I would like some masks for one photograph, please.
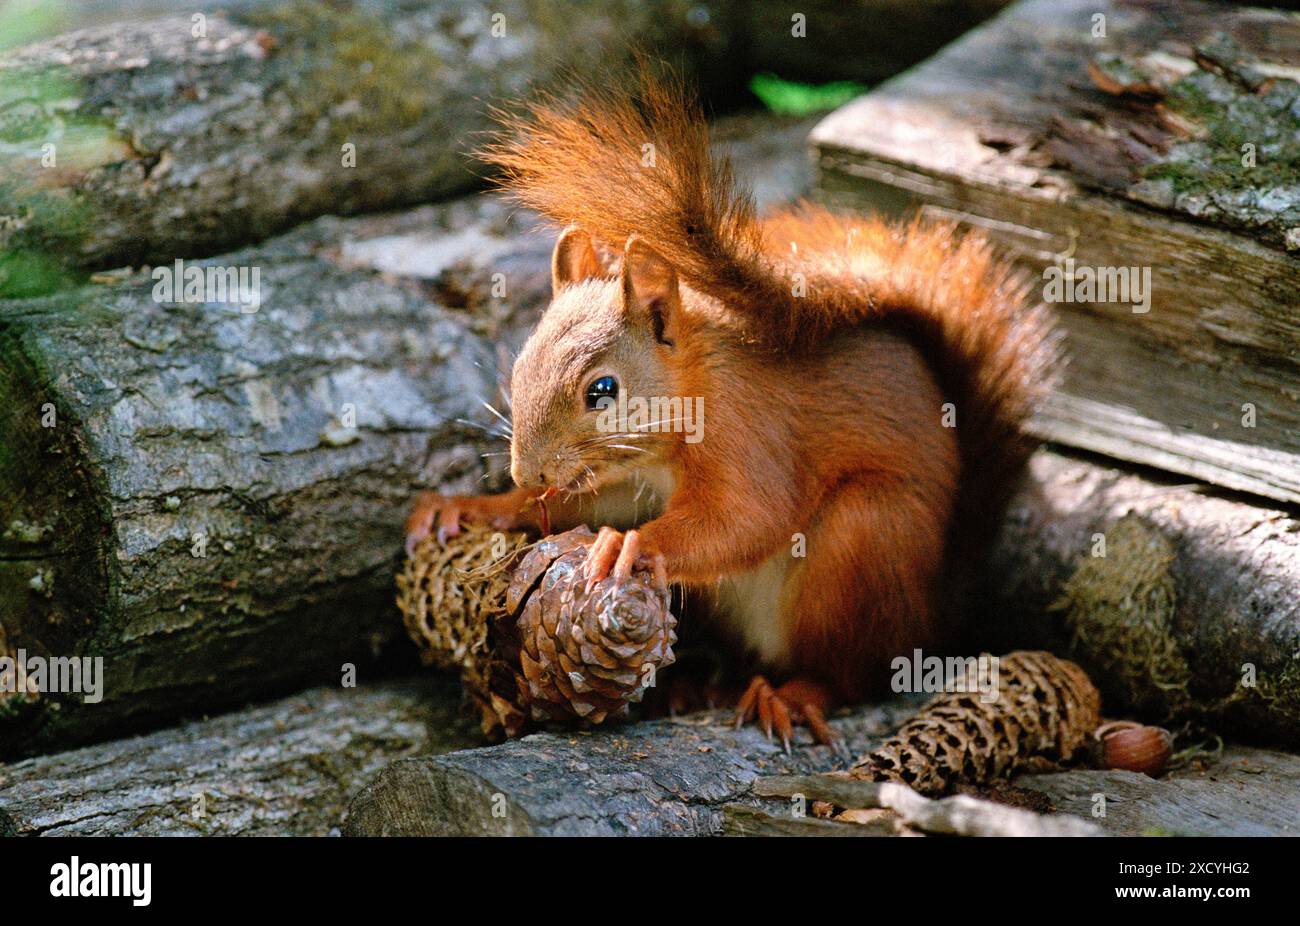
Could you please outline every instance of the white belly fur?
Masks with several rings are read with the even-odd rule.
[[[717,599],[719,615],[759,657],[762,662],[773,668],[781,668],[788,661],[785,588],[788,576],[796,560],[783,550],[754,570],[721,580],[718,586]]]

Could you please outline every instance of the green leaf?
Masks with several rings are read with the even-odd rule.
[[[835,109],[867,91],[866,85],[857,82],[843,81],[814,85],[784,80],[770,73],[759,73],[750,80],[750,89],[769,110],[780,114],[803,115]]]

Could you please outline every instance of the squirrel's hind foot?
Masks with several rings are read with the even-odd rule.
[[[780,738],[786,753],[790,753],[794,725],[806,726],[818,744],[830,746],[842,759],[852,759],[851,754],[843,738],[826,720],[825,713],[835,703],[832,694],[824,685],[808,679],[795,678],[774,689],[762,675],[755,675],[736,707],[735,724],[739,727],[755,718],[770,740],[774,734]]]

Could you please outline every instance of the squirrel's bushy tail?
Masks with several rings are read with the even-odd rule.
[[[1056,366],[1056,342],[1046,310],[1029,302],[1025,286],[978,235],[960,236],[951,225],[893,224],[837,214],[806,204],[759,221],[751,196],[737,185],[729,162],[710,153],[707,124],[694,97],[675,79],[656,79],[644,65],[638,89],[587,87],[571,98],[544,97],[521,115],[503,117],[503,130],[483,154],[502,170],[502,185],[521,203],[564,225],[577,224],[609,247],[619,249],[629,236],[638,235],[672,263],[688,286],[721,302],[773,348],[791,352],[810,349],[838,328],[876,321],[898,327],[917,343],[954,405],[968,490],[962,517],[990,511],[976,496],[998,505],[1033,446],[1021,430]]]

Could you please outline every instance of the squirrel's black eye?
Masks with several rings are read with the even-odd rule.
[[[617,378],[607,375],[594,380],[588,385],[585,395],[586,406],[588,410],[596,410],[601,399],[617,399],[619,388]]]

